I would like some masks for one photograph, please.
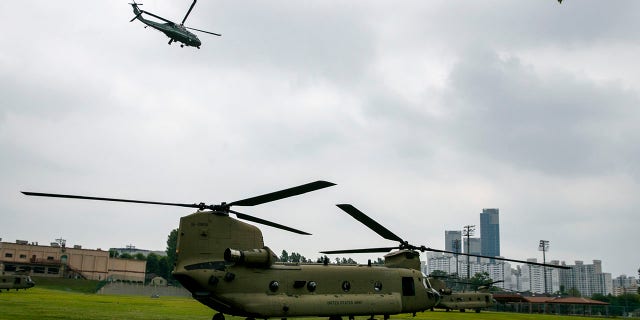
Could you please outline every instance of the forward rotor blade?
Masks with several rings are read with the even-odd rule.
[[[188,27],[184,27],[188,29],[197,31],[210,34],[218,36],[221,36],[221,34],[211,32],[207,31],[194,28]]]
[[[547,264],[527,261],[514,259],[510,259],[499,257],[488,256],[472,254],[465,253],[461,253],[449,251],[423,247],[419,249],[422,251],[427,251],[445,253],[461,255],[467,256],[476,257],[506,261],[526,264],[533,265],[563,269],[570,269],[570,267],[558,265]]]
[[[252,216],[231,210],[229,210],[229,212],[235,214],[237,218],[262,224],[291,232],[304,235],[310,235],[312,234],[306,232],[289,227],[272,222]]]
[[[337,206],[344,211],[377,233],[384,238],[390,240],[394,241],[404,242],[401,238],[378,223],[363,213],[353,206],[349,204],[338,204]]]
[[[166,22],[171,24],[174,25],[175,25],[175,22],[169,20],[154,14],[143,10],[140,10],[141,13],[147,14],[151,16]]]
[[[195,5],[197,0],[194,0],[185,16],[184,17],[181,23],[182,24],[184,24],[185,21],[189,15]]]
[[[336,185],[330,182],[324,181],[316,181],[310,183],[262,195],[233,202],[227,204],[228,207],[235,206],[253,206],[286,198],[298,195],[317,190]]]
[[[24,195],[31,196],[62,198],[80,199],[87,200],[107,201],[118,202],[134,203],[149,204],[160,205],[175,206],[193,208],[202,208],[204,204],[195,204],[173,203],[162,202],[146,201],[125,199],[109,198],[98,197],[84,196],[75,195],[59,194],[46,193],[30,192],[21,191]]]
[[[319,253],[328,254],[339,254],[360,253],[379,253],[388,252],[395,249],[398,249],[398,247],[380,247],[378,248],[374,248],[356,249],[338,250],[326,251],[322,251]]]

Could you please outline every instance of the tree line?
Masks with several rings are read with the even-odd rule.
[[[326,255],[319,257],[314,260],[308,259],[304,256],[298,253],[294,252],[289,253],[283,249],[281,254],[277,260],[278,262],[301,263],[323,263],[327,260],[327,263],[340,264],[358,264],[358,262],[351,258],[340,257],[336,257],[332,260]],[[381,265],[385,264],[382,258],[378,257],[376,261],[372,261],[372,264]]]

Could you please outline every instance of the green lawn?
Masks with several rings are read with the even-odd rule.
[[[122,296],[100,295],[63,290],[36,287],[28,290],[0,292],[0,319],[124,319],[130,320],[143,319],[210,319],[215,312],[189,298],[165,297],[155,298],[140,296]],[[474,312],[459,313],[459,312],[430,311],[418,314],[414,319],[410,314],[396,315],[391,319],[412,319],[416,320],[429,319],[467,319],[480,320],[489,319],[522,320],[537,319],[550,320],[554,319],[569,320],[573,319],[586,320],[597,318],[555,316],[483,312],[478,314]],[[245,319],[227,316],[227,320],[243,320]],[[359,317],[358,320],[365,320],[367,317]]]

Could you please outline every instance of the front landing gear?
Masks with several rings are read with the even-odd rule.
[[[225,320],[225,318],[224,314],[220,313],[216,313],[213,317],[212,320]]]

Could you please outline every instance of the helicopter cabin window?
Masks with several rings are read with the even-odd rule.
[[[279,287],[279,282],[274,280],[275,281],[271,281],[269,285],[269,288],[271,292],[275,292],[278,291]]]
[[[415,286],[414,281],[412,277],[402,277],[402,286],[403,296],[415,296]]]
[[[376,281],[375,283],[374,281],[374,289],[376,292],[380,292],[382,289],[382,283],[380,281]]]
[[[350,291],[351,287],[351,285],[349,281],[344,281],[342,284],[342,289],[345,293],[346,292]]]

